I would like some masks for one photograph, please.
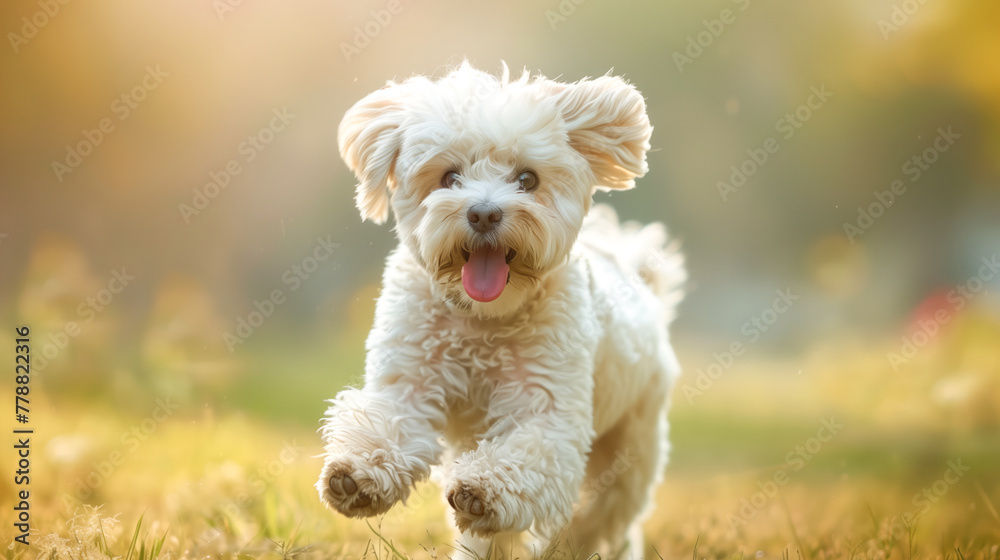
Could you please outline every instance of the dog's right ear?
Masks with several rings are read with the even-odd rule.
[[[369,219],[378,224],[384,223],[388,217],[390,195],[395,186],[395,164],[402,145],[401,125],[405,116],[402,91],[404,85],[390,82],[387,86],[370,94],[359,101],[347,111],[338,129],[338,140],[341,156],[359,180],[356,190],[356,204],[364,221]]]

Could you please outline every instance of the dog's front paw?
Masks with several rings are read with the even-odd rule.
[[[532,515],[526,504],[522,500],[496,480],[490,480],[484,477],[478,477],[470,480],[458,480],[452,483],[447,492],[447,500],[455,511],[455,523],[462,532],[468,532],[481,537],[489,537],[498,533],[524,531],[531,525]]]
[[[375,473],[376,467],[368,465],[362,460],[354,460],[344,457],[339,458],[328,458],[322,471],[317,487],[322,501],[329,507],[349,517],[370,517],[385,513],[398,501],[405,497],[406,488],[402,488],[384,471]]]

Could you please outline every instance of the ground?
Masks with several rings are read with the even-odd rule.
[[[672,458],[646,526],[647,558],[971,558],[998,559],[1000,539],[1000,415],[995,332],[971,320],[895,370],[886,357],[897,341],[835,341],[794,359],[771,360],[748,353],[725,368],[689,364],[675,394],[671,414]],[[279,366],[260,356],[239,384],[213,395],[189,391],[185,396],[165,398],[151,387],[127,387],[109,391],[60,390],[40,379],[33,406],[30,548],[15,543],[12,522],[3,522],[7,559],[180,558],[464,558],[468,553],[454,548],[440,491],[428,482],[406,504],[372,521],[348,520],[322,508],[313,486],[321,465],[318,417],[323,408],[323,370],[317,363],[294,365],[318,373],[293,387],[265,374]],[[14,495],[13,476],[0,481],[3,496]],[[685,345],[682,355],[713,355]],[[17,461],[5,444],[4,467]],[[344,367],[358,366],[358,353]],[[565,549],[553,556],[572,557]]]

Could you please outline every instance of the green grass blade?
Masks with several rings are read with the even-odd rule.
[[[133,555],[135,551],[135,546],[138,539],[139,534],[143,520],[144,514],[142,514],[139,519],[134,531],[133,536],[131,542],[127,551],[125,560],[132,560]]]
[[[408,557],[396,549],[392,542],[388,540],[378,531],[371,525],[370,521],[365,521],[371,531],[382,541],[397,559],[402,560],[410,560]]]

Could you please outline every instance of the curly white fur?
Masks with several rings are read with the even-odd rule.
[[[513,82],[506,71],[498,78],[464,65],[438,81],[415,77],[372,93],[349,110],[338,130],[342,156],[359,178],[357,203],[363,217],[382,223],[392,208],[400,244],[388,258],[367,351],[365,387],[344,390],[331,403],[322,431],[326,444],[325,464],[317,486],[323,503],[347,516],[376,516],[406,498],[415,484],[437,467],[464,543],[477,549],[497,534],[531,531],[540,547],[563,537],[583,553],[616,551],[628,544],[631,557],[642,555],[640,522],[666,462],[667,398],[679,370],[667,333],[684,277],[680,256],[668,247],[662,225],[620,224],[611,207],[591,205],[595,189],[629,189],[645,171],[651,131],[642,96],[622,79],[609,76],[565,84],[527,75]],[[462,287],[462,269],[471,253],[489,247],[503,247],[510,262],[507,284],[493,301],[476,300]],[[489,232],[476,231],[467,212],[481,202],[502,210],[502,219]],[[527,169],[538,175],[536,189],[520,189],[517,177]],[[456,184],[442,187],[442,176],[457,172]]]

